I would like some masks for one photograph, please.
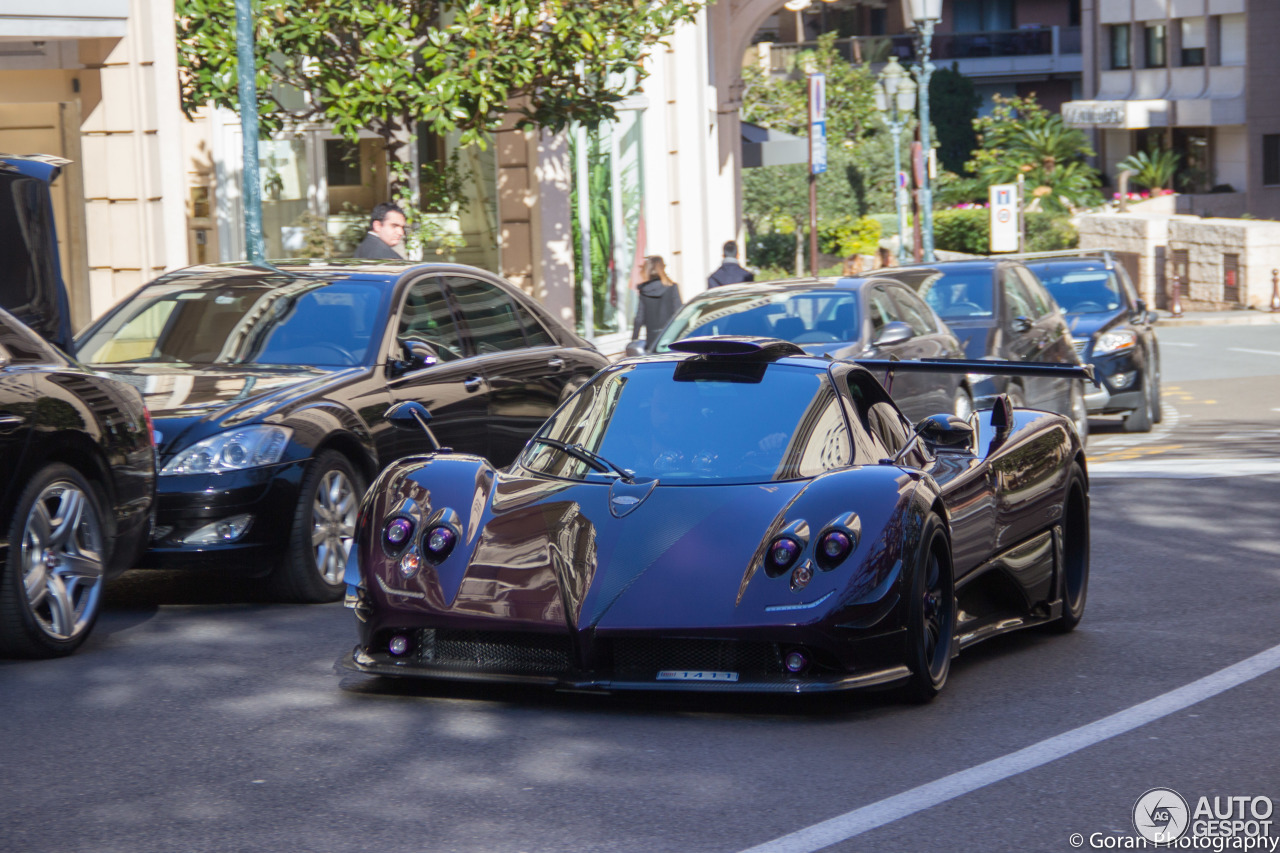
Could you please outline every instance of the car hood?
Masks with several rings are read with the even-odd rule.
[[[1118,323],[1123,317],[1125,312],[1121,310],[1114,312],[1079,314],[1067,314],[1066,318],[1070,332],[1075,340],[1090,340],[1100,332]]]
[[[304,366],[293,367],[207,366],[200,367],[146,364],[96,365],[97,370],[137,387],[143,394],[157,432],[157,448],[163,455],[187,443],[186,436],[199,426],[211,424],[226,428],[261,420],[304,397],[320,394],[334,383],[367,368],[346,368],[336,371]]]

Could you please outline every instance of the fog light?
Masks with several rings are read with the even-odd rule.
[[[392,655],[399,656],[405,654],[408,649],[409,643],[408,638],[402,635],[397,635],[391,639],[388,645],[388,650]]]
[[[230,543],[241,539],[249,528],[253,520],[253,516],[249,514],[243,514],[230,517],[211,523],[200,528],[183,539],[183,543],[187,545],[210,545]]]
[[[798,567],[793,571],[791,578],[790,586],[793,591],[797,591],[806,587],[813,577],[813,571],[811,562],[807,561]]]
[[[1130,386],[1135,374],[1132,372],[1122,372],[1113,374],[1110,378],[1110,384],[1117,390],[1122,390]]]
[[[786,654],[784,660],[784,665],[788,672],[795,674],[803,672],[809,666],[809,661],[806,655],[800,651],[791,651]]]
[[[420,566],[420,558],[416,551],[412,550],[402,556],[399,563],[400,574],[406,578],[412,577],[418,570]]]

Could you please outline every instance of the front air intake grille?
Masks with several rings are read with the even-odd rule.
[[[613,640],[614,669],[618,676],[651,679],[661,670],[693,670],[737,672],[744,676],[783,675],[784,671],[781,652],[776,644],[704,639],[626,639]]]
[[[570,644],[567,636],[544,634],[432,629],[423,629],[419,634],[419,660],[424,665],[468,671],[520,675],[560,675],[570,668]]]
[[[1089,338],[1075,340],[1073,341],[1076,354],[1082,356],[1088,347]]]

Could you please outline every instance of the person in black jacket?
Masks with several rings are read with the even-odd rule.
[[[375,206],[371,218],[370,230],[355,250],[354,257],[370,259],[404,259],[394,248],[404,239],[407,220],[403,210],[396,203],[384,202]]]
[[[633,341],[639,339],[642,327],[645,331],[646,349],[652,352],[659,333],[680,307],[682,303],[677,284],[666,274],[664,260],[656,255],[645,258],[643,273],[645,281],[638,286],[639,296],[633,329]]]
[[[742,266],[738,260],[738,247],[735,241],[727,241],[723,246],[723,263],[708,277],[708,287],[714,287],[736,283],[754,281],[754,274]]]

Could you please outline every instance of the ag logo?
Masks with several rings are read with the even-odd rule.
[[[1157,843],[1168,843],[1179,839],[1187,830],[1189,823],[1189,810],[1185,799],[1174,790],[1166,788],[1153,788],[1139,797],[1134,806],[1132,815],[1134,827],[1146,840]]]

